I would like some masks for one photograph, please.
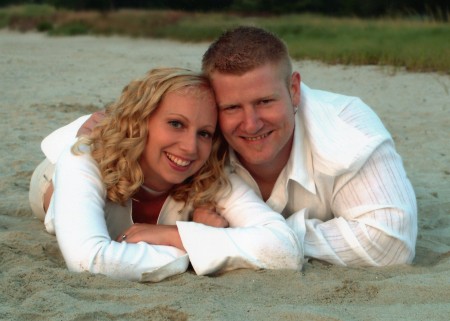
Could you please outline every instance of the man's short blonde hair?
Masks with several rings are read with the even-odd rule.
[[[286,44],[278,37],[272,33],[261,28],[246,26],[241,26],[225,32],[215,41],[211,44],[203,56],[202,63],[202,69],[205,74],[209,76],[216,72],[227,74],[240,75],[266,64],[270,64],[279,65],[284,75],[288,81],[292,73],[292,66],[291,61]]]

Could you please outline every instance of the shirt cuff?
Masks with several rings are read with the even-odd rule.
[[[175,275],[180,274],[186,271],[189,264],[189,258],[187,254],[179,257],[165,265],[157,268],[151,271],[142,273],[140,282],[158,282],[168,277]]]
[[[305,254],[305,245],[306,225],[305,220],[307,219],[308,213],[308,208],[307,210],[306,208],[296,212],[287,218],[286,221],[287,225],[292,229],[297,237],[298,241],[299,241],[300,253]]]
[[[228,238],[224,229],[210,227],[200,223],[180,221],[176,221],[178,231],[184,247],[188,254],[192,265],[197,275],[205,275],[213,273],[223,269],[228,270],[233,269],[233,257],[237,256],[234,248],[231,248],[230,243],[226,241]]]

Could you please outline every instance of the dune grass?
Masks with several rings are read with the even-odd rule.
[[[135,37],[165,38],[189,42],[211,41],[228,28],[240,25],[251,25],[263,27],[276,33],[287,43],[293,58],[317,60],[332,64],[373,65],[404,67],[408,70],[417,71],[433,71],[450,74],[450,24],[417,18],[363,20],[355,18],[336,18],[305,14],[297,14],[278,16],[247,16],[225,13],[191,13],[176,11],[121,10],[112,12],[77,12],[55,9],[50,6],[27,6],[11,7],[0,9],[0,26],[23,31],[34,29],[47,32],[51,35],[73,35],[84,34],[123,35]]]

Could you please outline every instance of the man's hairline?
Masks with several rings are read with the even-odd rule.
[[[225,71],[220,70],[217,68],[210,68],[210,71],[208,72],[204,70],[203,72],[206,77],[212,82],[214,74],[219,74],[235,76],[242,76],[257,69],[267,65],[271,65],[276,66],[277,70],[284,75],[282,75],[281,79],[284,79],[285,83],[289,88],[291,76],[295,73],[290,59],[288,56],[289,62],[287,63],[282,58],[278,61],[267,61],[260,64],[251,68],[241,72]]]

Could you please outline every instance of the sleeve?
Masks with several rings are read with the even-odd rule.
[[[288,219],[289,225],[298,232],[298,236],[305,249],[305,256],[320,259],[334,264],[350,266],[381,266],[411,263],[414,257],[417,234],[417,205],[414,191],[404,169],[401,158],[396,151],[391,136],[373,110],[360,99],[353,99],[340,95],[334,95],[330,102],[331,106],[339,106],[337,116],[339,121],[358,133],[364,144],[355,143],[355,136],[341,130],[336,133],[343,139],[335,140],[334,148],[325,165],[333,161],[334,156],[344,150],[346,155],[349,150],[356,156],[347,167],[342,167],[342,171],[333,176],[327,194],[327,204],[334,218],[324,221],[308,217],[308,209],[299,212]]]
[[[91,115],[85,115],[66,125],[62,127],[57,129],[47,136],[41,143],[41,148],[46,157],[49,159],[52,164],[55,164],[60,154],[64,151],[66,147],[73,144],[76,140],[76,136],[79,129],[82,125]]]
[[[300,242],[304,242],[305,256],[315,258],[339,265],[354,266],[381,266],[411,263],[415,254],[415,245],[417,234],[417,209],[414,191],[406,175],[400,156],[396,153],[392,142],[388,141],[379,146],[359,171],[338,177],[335,182],[333,195],[330,206],[335,218],[325,222],[315,219],[308,219],[307,210],[300,211],[291,216],[287,221],[300,238]]]
[[[303,252],[293,231],[289,228],[281,215],[273,211],[239,178],[235,174],[231,174],[232,191],[218,203],[224,209],[220,212],[229,222],[230,228],[216,228],[193,222],[177,222],[178,229],[184,246],[189,255],[191,263],[197,274],[202,275],[242,268],[263,269],[287,269],[300,270],[302,266]]]
[[[114,241],[109,237],[104,209],[106,192],[101,180],[100,173],[94,160],[87,154],[75,156],[71,153],[70,149],[66,149],[58,160],[53,178],[55,189],[49,209],[54,219],[55,230],[60,249],[69,270],[77,272],[88,271],[92,273],[99,273],[115,278],[136,281],[159,281],[169,276],[181,273],[187,269],[189,261],[186,253],[174,247],[152,245],[142,242],[135,244]]]

